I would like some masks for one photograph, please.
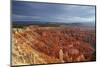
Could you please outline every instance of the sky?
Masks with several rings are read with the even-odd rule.
[[[78,22],[83,23],[89,23],[87,22],[91,23],[95,23],[95,6],[84,6],[76,5],[60,4],[47,3],[31,2],[19,1],[13,0],[12,5],[12,21],[34,21],[49,22],[58,22],[62,23],[60,22],[68,23],[72,23],[76,22],[74,23]]]

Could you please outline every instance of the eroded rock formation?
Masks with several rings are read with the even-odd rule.
[[[15,65],[21,65],[25,64],[23,65],[30,64],[40,64],[57,63],[71,62],[84,61],[89,61],[93,60],[95,50],[96,49],[92,46],[95,45],[95,32],[91,30],[86,30],[82,29],[80,30],[76,28],[73,29],[73,28],[54,27],[39,27],[29,26],[25,28],[13,28],[12,37],[12,64]]]

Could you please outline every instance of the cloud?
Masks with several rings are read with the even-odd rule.
[[[37,21],[35,20],[40,21],[55,22],[67,22],[65,23],[72,22],[95,22],[95,7],[91,6],[86,6],[70,5],[66,5],[58,4],[60,5],[56,4],[51,4],[45,3],[47,4],[42,3],[41,5],[41,3],[27,2],[13,2],[13,7],[14,5],[13,10],[12,19],[16,21],[16,20],[18,21],[22,20],[23,21],[27,21],[25,20],[30,21]]]
[[[69,20],[67,21],[74,22],[85,22],[83,23],[88,22],[94,22],[95,20],[95,18],[93,17],[71,17],[67,19]]]
[[[64,17],[59,16],[55,17],[52,19],[58,22],[63,22],[64,20],[65,23],[69,23],[70,22],[71,23],[82,22],[86,23],[84,22],[90,22],[91,23],[95,22],[95,16],[83,17],[74,16],[70,16]]]
[[[36,16],[31,16],[19,15],[13,14],[12,17],[12,19],[16,21],[19,20],[19,21],[24,20],[28,20],[33,21],[35,19],[40,19],[42,17]]]

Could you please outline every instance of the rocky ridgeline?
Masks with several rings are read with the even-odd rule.
[[[95,43],[95,39],[94,32],[92,31],[82,30],[84,31],[77,29],[68,28],[56,27],[38,27],[30,26],[26,28],[13,28],[12,39],[12,62],[14,65],[17,64],[39,64],[56,63],[72,62],[83,61],[89,61],[93,59],[95,50],[91,45],[91,42]],[[88,35],[88,40],[87,38]]]

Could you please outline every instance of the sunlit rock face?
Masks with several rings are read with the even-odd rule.
[[[90,61],[95,60],[95,48],[93,47],[95,44],[95,31],[93,30],[87,30],[83,28],[79,29],[80,28],[63,27],[44,27],[34,26],[30,25],[32,26],[28,26],[24,28],[13,28],[12,35],[12,65],[19,65],[36,64],[43,64],[58,63],[73,62],[86,61]]]

